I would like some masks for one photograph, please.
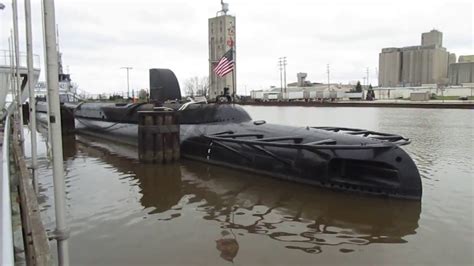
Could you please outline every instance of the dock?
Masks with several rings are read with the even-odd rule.
[[[434,101],[419,101],[397,100],[379,100],[375,101],[337,101],[333,102],[327,101],[323,102],[317,101],[262,101],[259,102],[255,101],[245,101],[238,104],[245,105],[268,106],[290,106],[313,107],[375,107],[398,108],[425,108],[448,109],[474,109],[474,101],[440,101],[442,100]]]
[[[21,263],[28,265],[53,265],[47,233],[41,219],[40,211],[35,191],[32,184],[31,171],[28,169],[20,142],[19,136],[20,124],[7,118],[2,127],[1,159],[2,163],[0,166],[2,175],[2,210],[1,214],[2,228],[2,236],[1,251],[2,265],[17,264]]]

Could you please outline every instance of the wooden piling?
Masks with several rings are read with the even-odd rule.
[[[178,160],[180,157],[179,126],[177,122],[176,113],[173,111],[138,111],[138,153],[140,161],[146,163],[166,163]]]

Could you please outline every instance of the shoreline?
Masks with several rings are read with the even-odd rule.
[[[435,102],[403,101],[349,101],[327,102],[318,102],[314,101],[310,102],[300,101],[291,101],[293,102],[286,101],[276,102],[278,101],[264,102],[239,102],[240,105],[269,106],[289,106],[312,107],[375,107],[398,108],[422,108],[445,109],[474,109],[474,101],[461,102],[463,101],[437,101]]]

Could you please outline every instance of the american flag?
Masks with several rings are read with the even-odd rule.
[[[215,68],[214,67],[214,71],[219,77],[223,77],[224,76],[233,70],[234,64],[233,54],[233,50],[232,48],[226,52],[219,61]]]

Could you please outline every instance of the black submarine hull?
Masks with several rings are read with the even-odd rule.
[[[282,179],[339,190],[399,198],[420,200],[422,195],[421,178],[415,163],[401,147],[411,142],[407,139],[398,135],[359,129],[332,127],[296,127],[268,124],[263,121],[253,121],[243,108],[235,104],[200,104],[189,102],[182,104],[178,102],[181,97],[178,81],[170,69],[150,69],[150,99],[153,103],[124,104],[104,103],[64,103],[61,108],[62,116],[68,114],[73,115],[77,132],[96,136],[131,145],[138,145],[138,111],[153,111],[157,105],[175,111],[180,128],[180,144],[182,157],[222,166],[259,173]],[[45,102],[37,102],[37,109],[43,120],[47,122]],[[229,95],[224,95],[227,100]]]
[[[183,110],[177,111],[180,128],[181,155],[185,158],[221,166],[253,172],[290,181],[324,187],[336,190],[351,191],[367,194],[417,200],[421,199],[422,193],[421,179],[417,168],[411,157],[399,146],[410,142],[401,136],[356,129],[317,127],[295,127],[282,125],[268,124],[263,121],[253,121],[250,117],[238,104],[194,104]],[[137,145],[138,126],[137,121],[138,111],[153,110],[153,104],[136,104],[120,105],[100,103],[86,103],[73,108],[77,132],[104,138],[131,145]]]

